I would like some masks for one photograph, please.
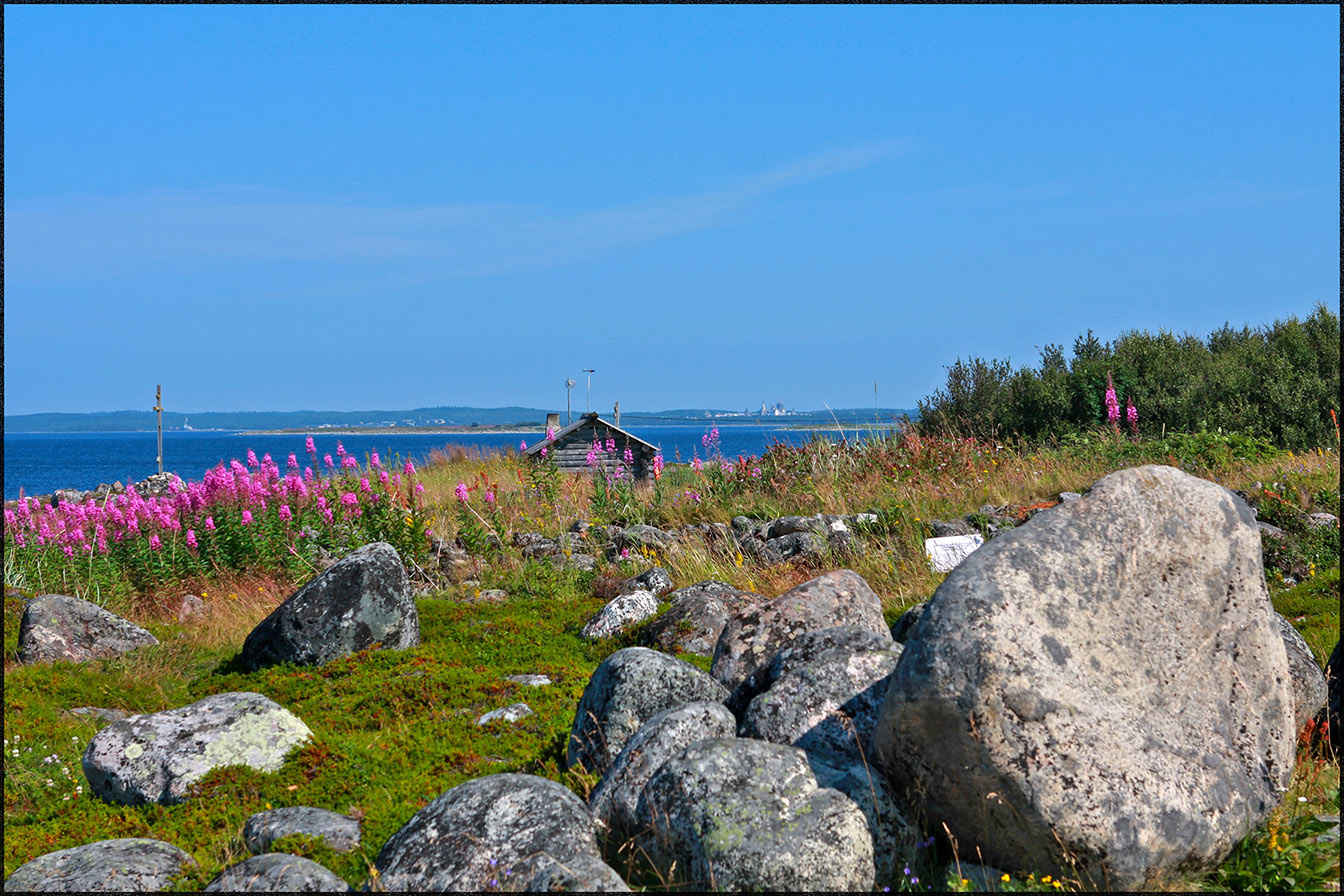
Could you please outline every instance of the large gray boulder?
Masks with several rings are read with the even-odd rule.
[[[663,763],[693,743],[710,738],[732,738],[736,731],[736,719],[723,704],[714,702],[693,702],[663,711],[650,718],[626,744],[589,796],[589,808],[601,828],[605,827],[608,838],[618,846],[636,832],[636,812],[639,796],[649,779]]]
[[[849,570],[837,570],[803,583],[769,602],[737,613],[726,624],[714,650],[711,674],[728,688],[733,689],[769,660],[780,647],[805,632],[851,624],[889,637],[879,598],[859,575]]]
[[[92,793],[109,802],[133,805],[149,803],[175,804],[186,799],[190,786],[213,769],[231,765],[244,765],[266,772],[279,770],[288,751],[312,738],[312,733],[299,718],[260,693],[231,692],[207,697],[189,706],[157,713],[133,716],[110,724],[93,737],[83,755],[81,763]]]
[[[166,842],[143,838],[125,838],[100,841],[42,855],[20,866],[4,883],[5,892],[156,892],[168,890],[173,879],[196,862],[186,852]]]
[[[48,594],[37,596],[28,602],[21,617],[18,641],[18,662],[25,663],[64,661],[79,661],[122,654],[143,646],[158,644],[158,640],[148,631],[87,601],[69,596]]]
[[[921,798],[930,830],[947,824],[965,856],[979,848],[984,861],[1013,870],[1076,874],[1093,887],[1137,890],[1169,873],[1213,866],[1276,806],[1291,774],[1295,747],[1288,665],[1265,588],[1258,532],[1250,508],[1224,488],[1169,467],[1145,466],[1108,475],[1080,500],[1063,504],[992,540],[948,575],[913,629],[889,686],[875,736],[876,757],[898,788]]]
[[[226,868],[204,888],[204,892],[350,892],[351,888],[342,878],[318,863],[300,856],[281,853],[268,853],[250,857],[242,862]]]
[[[591,677],[578,704],[567,750],[566,761],[568,768],[581,765],[594,774],[604,773],[626,744],[645,722],[660,712],[690,702],[722,702],[728,695],[727,690],[707,674],[686,662],[648,648],[632,647],[616,651],[600,664]]]
[[[322,840],[332,850],[343,853],[353,851],[360,843],[360,824],[358,820],[329,810],[306,806],[294,806],[267,810],[253,814],[246,821],[242,831],[243,839],[249,850],[258,854],[268,852],[275,841],[287,836],[300,834]]]
[[[1287,619],[1276,612],[1272,615],[1284,644],[1288,661],[1293,702],[1294,732],[1298,731],[1326,705],[1328,696],[1325,674],[1318,665],[1309,645]]]
[[[640,643],[670,653],[683,652],[711,656],[724,627],[730,618],[737,613],[765,602],[767,598],[755,593],[738,589],[725,582],[709,580],[679,589],[668,596],[671,607],[641,631]]]
[[[580,633],[581,637],[590,640],[596,640],[611,637],[649,618],[657,613],[658,601],[653,593],[645,590],[640,590],[620,595],[610,601],[584,625]]]
[[[738,732],[742,736],[792,745],[817,758],[837,766],[864,762],[871,751],[871,740],[891,675],[901,655],[901,646],[889,641],[889,648],[872,650],[837,647],[822,652],[810,661],[782,673],[767,689],[753,698],[743,714]]]
[[[280,605],[246,637],[239,659],[243,669],[252,670],[276,664],[317,665],[379,645],[384,649],[406,649],[419,645],[418,617],[407,574],[398,553],[391,545],[380,542],[363,546],[332,565]]]
[[[641,846],[661,875],[699,890],[869,890],[875,881],[873,844],[866,818],[854,802],[837,790],[820,788],[803,752],[788,746],[732,737],[696,742],[663,764],[653,775],[641,794],[637,809]]]
[[[507,880],[509,889],[538,876],[571,889],[611,890],[625,887],[618,875],[600,860],[592,818],[580,798],[554,781],[528,775],[498,774],[468,781],[442,794],[418,812],[385,843],[375,862],[378,885],[387,891],[480,891],[501,887]]]
[[[738,685],[725,704],[740,718],[754,698],[768,689],[783,676],[810,663],[824,653],[837,649],[851,651],[875,651],[899,649],[889,634],[874,632],[854,626],[838,626],[805,633],[793,639],[777,650],[767,663],[761,666]]]

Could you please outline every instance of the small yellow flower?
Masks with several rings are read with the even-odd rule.
[[[1052,876],[1047,874],[1040,879],[1044,883],[1048,883],[1052,881]]]
[[[1003,882],[1008,882],[1010,879],[1010,875],[1006,873],[1002,875],[1001,880]]]

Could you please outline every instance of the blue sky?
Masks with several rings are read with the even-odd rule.
[[[944,366],[971,355],[1035,365],[1040,347],[1093,330],[1105,340],[1132,328],[1196,333],[1308,313],[1339,295],[1339,9],[1333,6],[763,7],[86,6],[5,8],[5,413],[149,408],[157,382],[174,410],[406,408],[439,405],[564,407],[564,380],[592,367],[594,408],[756,407],[763,401],[804,409],[872,405],[910,407],[944,382]]]

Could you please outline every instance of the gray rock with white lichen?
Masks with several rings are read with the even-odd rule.
[[[123,838],[100,841],[42,855],[20,866],[4,883],[5,892],[156,892],[168,889],[173,879],[188,867],[197,864],[186,852],[166,842],[144,838]]]

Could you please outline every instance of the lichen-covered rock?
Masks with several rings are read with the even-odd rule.
[[[250,857],[242,862],[225,869],[204,888],[205,892],[351,892],[349,885],[335,873],[314,861],[300,856],[281,853],[268,853]]]
[[[637,591],[641,590],[651,592],[655,597],[659,597],[672,591],[674,583],[668,571],[660,566],[655,566],[643,572],[626,580],[623,587],[628,591]]]
[[[5,892],[158,892],[168,889],[173,879],[188,867],[196,864],[194,859],[176,846],[159,840],[142,838],[125,838],[100,841],[42,855],[20,866],[4,883]]]
[[[20,621],[17,658],[20,663],[64,661],[79,661],[122,654],[143,646],[158,644],[158,640],[146,630],[87,601],[69,596],[48,594],[35,597],[27,603]]]
[[[586,868],[589,876],[600,862],[592,817],[578,796],[555,782],[530,775],[498,774],[472,780],[445,792],[419,811],[385,843],[375,862],[379,887],[389,891],[484,891],[493,879],[500,885],[526,869],[532,876],[554,874],[556,869],[540,858],[546,856],[562,867]],[[610,875],[599,875],[599,881],[610,880]]]
[[[673,592],[667,597],[672,606],[641,632],[640,643],[671,653],[682,652],[710,656],[729,618],[741,611],[765,602],[766,598],[753,592],[739,590],[724,582],[711,580],[694,584]]]
[[[584,853],[558,859],[544,852],[526,858],[486,881],[486,889],[516,892],[629,892],[630,888],[614,869],[597,856]]]
[[[619,596],[609,602],[585,624],[579,635],[585,639],[594,640],[610,637],[656,614],[658,606],[657,598],[649,591],[637,591]]]
[[[921,840],[920,833],[907,819],[907,814],[881,772],[866,762],[853,763],[838,768],[821,761],[809,754],[808,761],[819,786],[839,791],[852,800],[865,817],[872,837],[876,879],[875,888],[890,887],[894,889],[902,882],[901,867],[921,848],[927,848],[932,844]]]
[[[1224,488],[1169,467],[1145,466],[1108,475],[1079,500],[1065,503],[990,541],[947,576],[914,628],[889,685],[875,737],[876,758],[899,789],[918,795],[934,829],[946,823],[965,856],[980,848],[986,863],[1056,875],[1065,868],[1096,888],[1137,889],[1169,873],[1211,867],[1276,806],[1292,772],[1294,745],[1288,663],[1265,589],[1259,537],[1250,508]]]
[[[849,570],[837,570],[803,583],[771,601],[735,614],[726,624],[714,650],[711,674],[728,688],[733,689],[769,660],[780,647],[806,632],[845,625],[851,625],[889,636],[889,630],[883,617],[880,599],[859,575]]]
[[[681,660],[647,648],[631,647],[614,652],[595,670],[579,701],[567,748],[566,762],[568,767],[581,765],[594,774],[603,774],[628,741],[645,722],[660,712],[690,702],[722,702],[728,695],[726,689],[703,671]]]
[[[477,725],[483,727],[496,722],[513,723],[535,714],[529,705],[522,702],[518,702],[486,713],[477,719]]]
[[[791,747],[759,741],[725,738],[696,742],[663,764],[649,780],[638,802],[639,842],[660,874],[700,890],[871,890],[875,879],[873,844],[866,818],[852,800],[836,790],[820,788],[803,752]]]
[[[110,724],[93,737],[83,755],[82,765],[92,793],[109,802],[133,805],[148,803],[174,804],[185,800],[191,785],[213,769],[231,765],[244,765],[266,772],[279,770],[288,751],[313,737],[310,729],[292,713],[259,693],[231,692],[210,696],[183,708],[130,717]]]
[[[1326,705],[1328,696],[1326,679],[1309,646],[1291,623],[1276,611],[1273,615],[1279,634],[1283,640],[1287,656],[1293,697],[1294,731],[1298,731]]]
[[[898,647],[888,634],[874,632],[854,626],[838,626],[805,633],[786,643],[763,665],[746,678],[733,692],[726,704],[739,718],[752,700],[759,694],[770,688],[778,679],[811,662],[825,652],[839,648],[855,651],[892,650]]]
[[[287,836],[299,834],[323,840],[328,847],[337,852],[350,852],[360,844],[360,824],[358,820],[329,810],[306,806],[295,806],[267,810],[253,814],[245,822],[242,833],[244,841],[251,851],[258,854],[267,852],[275,841]]]
[[[619,845],[636,832],[636,809],[640,793],[654,772],[666,761],[683,749],[700,740],[734,737],[737,721],[723,704],[715,702],[693,702],[663,711],[650,718],[627,743],[590,794],[589,805],[593,816],[606,828],[609,838]]]
[[[238,661],[248,671],[280,663],[314,666],[379,645],[384,649],[408,649],[419,644],[418,617],[407,574],[398,553],[391,545],[380,542],[363,546],[332,565],[280,605],[247,636]]]
[[[764,691],[752,699],[742,716],[738,733],[743,736],[792,745],[831,764],[862,763],[871,751],[871,740],[889,681],[901,653],[900,646],[888,641],[889,649],[868,650],[837,646],[781,673]]]

